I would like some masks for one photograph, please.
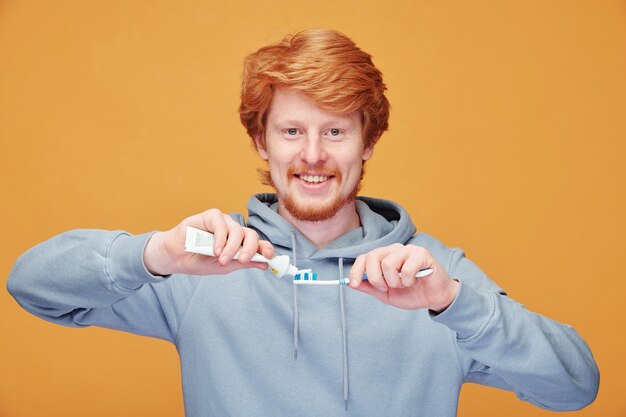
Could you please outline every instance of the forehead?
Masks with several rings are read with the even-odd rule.
[[[295,121],[303,123],[321,124],[334,123],[339,123],[360,126],[360,113],[354,112],[343,114],[333,113],[323,109],[301,92],[293,89],[281,87],[276,89],[274,93],[271,106],[268,113],[267,120],[268,124],[277,124],[291,122]]]

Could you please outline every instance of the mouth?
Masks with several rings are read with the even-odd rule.
[[[331,167],[319,167],[315,168],[309,167],[294,167],[296,166],[288,168],[288,177],[296,182],[304,190],[308,192],[321,193],[328,189],[336,182],[341,183],[341,173],[338,169]]]
[[[319,184],[323,183],[327,181],[334,176],[332,175],[318,175],[300,174],[296,174],[294,175],[302,181],[309,184]]]

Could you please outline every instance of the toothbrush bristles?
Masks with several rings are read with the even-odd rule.
[[[316,281],[317,279],[317,273],[315,273],[310,270],[299,270],[294,277],[294,281]]]
[[[338,280],[318,280],[316,273],[305,273],[299,273],[294,276],[293,283],[299,285],[346,285],[350,282],[349,278],[345,278]]]

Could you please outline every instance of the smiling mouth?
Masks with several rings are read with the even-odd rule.
[[[326,181],[333,176],[321,175],[311,175],[299,174],[295,174],[295,176],[302,180],[302,181],[313,184],[321,183]]]

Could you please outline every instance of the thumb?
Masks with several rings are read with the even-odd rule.
[[[373,286],[367,281],[362,281],[361,285],[357,287],[350,287],[356,290],[370,295],[376,298],[385,304],[389,304],[388,297],[388,292],[382,292]]]

